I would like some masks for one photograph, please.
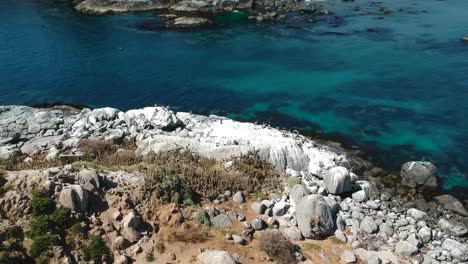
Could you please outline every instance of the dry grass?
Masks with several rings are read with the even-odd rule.
[[[182,242],[187,244],[202,243],[210,239],[212,236],[207,228],[203,226],[195,224],[186,223],[179,229],[173,230],[168,234],[167,238],[167,242],[171,243],[176,242]]]
[[[296,250],[296,246],[292,243],[278,231],[266,231],[260,238],[260,244],[259,246],[261,250],[267,253],[269,257],[273,259],[275,263],[282,264],[297,263],[294,253]]]
[[[110,142],[108,141],[93,139],[82,139],[79,144],[79,148],[83,151],[85,159],[94,160],[92,159],[101,160],[106,156],[111,156],[115,151],[115,150]]]
[[[35,155],[31,156],[31,161],[25,163],[26,156],[19,156],[13,157],[9,159],[4,160],[0,160],[0,166],[9,171],[32,170],[42,169],[59,166],[63,165],[59,160],[51,161],[46,160],[44,153],[39,155]]]

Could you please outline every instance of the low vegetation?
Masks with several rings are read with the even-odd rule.
[[[266,231],[260,238],[260,249],[268,254],[268,256],[274,260],[278,264],[284,264],[297,263],[294,253],[296,250],[296,246],[292,243],[278,231]]]
[[[130,168],[146,175],[147,186],[146,193],[154,193],[164,201],[172,201],[176,200],[186,203],[198,197],[214,198],[225,191],[227,186],[232,190],[243,190],[250,193],[259,192],[264,189],[275,189],[279,186],[282,179],[280,173],[276,172],[271,166],[260,160],[257,153],[253,152],[235,159],[231,170],[225,170],[221,163],[213,159],[203,158],[187,151],[181,150],[175,150],[150,155],[142,162]],[[178,192],[178,197],[170,199],[167,195]],[[161,187],[163,187],[173,191],[161,191]]]
[[[108,257],[109,251],[106,245],[100,237],[92,235],[94,236],[89,236],[86,242],[83,247],[83,251],[85,259],[94,261],[94,263],[100,263]]]

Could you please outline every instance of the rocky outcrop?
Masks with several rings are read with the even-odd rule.
[[[400,174],[402,178],[402,184],[413,188],[416,187],[430,187],[434,188],[437,187],[436,168],[433,164],[429,162],[416,161],[412,161],[403,164]]]
[[[110,108],[76,110],[68,108],[43,109],[20,106],[2,106],[0,110],[0,136],[10,140],[0,142],[0,148],[7,158],[12,155],[48,153],[53,147],[57,158],[81,155],[78,146],[80,139],[91,138],[118,142],[126,138],[136,140],[138,155],[181,148],[187,148],[201,156],[219,159],[231,158],[256,150],[260,156],[279,170],[300,176],[305,179],[315,176],[322,178],[328,169],[351,162],[351,159],[346,152],[334,146],[328,146],[299,135],[266,126],[240,122],[217,116],[203,116],[180,112],[176,114],[165,107],[149,107],[122,112],[116,109]]]
[[[137,11],[141,11],[159,9],[165,9],[170,7],[170,1],[162,0],[84,0],[75,6],[76,10],[84,13],[91,14],[98,14],[119,13]]]

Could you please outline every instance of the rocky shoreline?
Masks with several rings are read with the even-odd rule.
[[[80,147],[80,141],[90,139],[103,141],[118,145],[129,140],[137,144],[133,154],[139,157],[183,149],[200,156],[221,162],[224,171],[235,170],[237,157],[256,151],[260,159],[272,165],[275,170],[289,176],[280,193],[272,192],[252,200],[245,191],[226,187],[226,191],[208,199],[205,218],[215,227],[234,230],[223,239],[234,245],[248,248],[270,228],[278,230],[291,241],[304,247],[294,251],[295,261],[313,263],[306,254],[308,241],[318,241],[332,237],[335,242],[330,251],[323,250],[318,253],[318,263],[353,263],[359,260],[365,263],[466,263],[468,259],[468,213],[465,206],[451,195],[433,195],[437,185],[435,165],[425,162],[414,161],[403,164],[399,176],[388,173],[335,144],[315,141],[298,134],[269,127],[265,125],[238,122],[219,116],[204,116],[181,112],[177,113],[163,107],[148,107],[124,112],[111,108],[77,110],[69,107],[35,108],[20,106],[0,106],[0,159],[30,163],[42,158],[50,162],[61,162],[59,168],[36,171],[7,172],[5,179],[12,187],[0,199],[0,203],[11,218],[2,215],[4,225],[13,219],[26,221],[29,201],[28,191],[39,183],[59,205],[84,214],[93,232],[98,232],[115,249],[112,259],[117,263],[141,262],[141,251],[147,252],[155,243],[153,239],[157,232],[142,231],[142,223],[153,223],[148,206],[136,191],[149,184],[141,173],[118,171],[104,174],[95,168],[78,168],[65,164],[80,160],[85,153]],[[237,248],[213,246],[212,250],[199,250],[198,263],[216,263],[211,259],[219,257],[227,263],[261,263],[229,252]],[[182,223],[200,219],[200,212],[192,216],[183,209],[171,209],[172,218]],[[81,263],[83,257],[62,253],[58,263]],[[93,205],[96,193],[110,205],[104,212]],[[170,263],[176,262],[176,257],[171,255]],[[117,240],[126,241],[118,245]],[[119,149],[116,154],[127,150]]]

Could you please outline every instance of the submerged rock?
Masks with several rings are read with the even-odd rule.
[[[179,17],[174,19],[167,22],[167,26],[170,27],[180,27],[178,28],[187,27],[195,27],[212,23],[208,19],[199,17],[187,17],[183,16],[185,17]]]

